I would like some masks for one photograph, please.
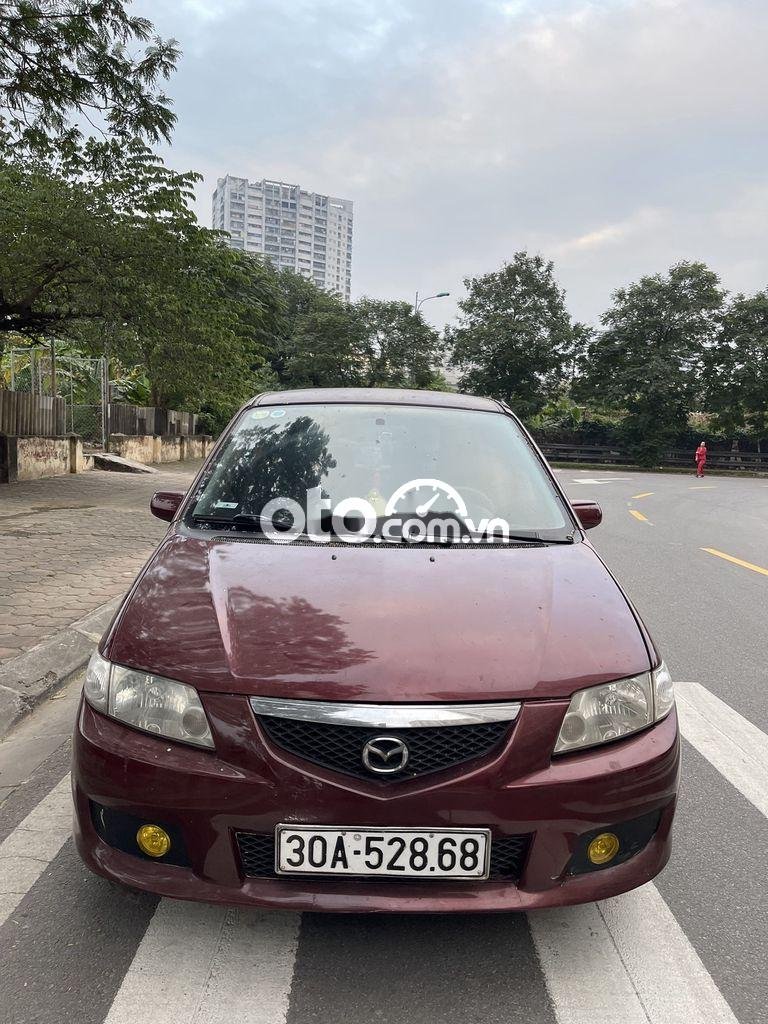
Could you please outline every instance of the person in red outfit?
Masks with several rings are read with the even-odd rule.
[[[696,472],[697,477],[703,477],[707,454],[707,450],[705,442],[702,440],[695,452]]]

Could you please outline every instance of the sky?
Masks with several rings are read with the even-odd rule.
[[[184,54],[168,87],[179,120],[167,159],[175,169],[201,171],[197,208],[201,223],[211,225],[210,198],[219,175],[278,179],[355,201],[352,295],[413,300],[414,293],[451,292],[450,298],[431,301],[422,310],[437,327],[455,318],[465,279],[493,271],[523,248],[551,259],[574,318],[596,324],[614,289],[685,259],[709,263],[732,293],[768,287],[768,0],[211,0],[135,0],[132,10],[151,18],[160,34],[177,38]]]

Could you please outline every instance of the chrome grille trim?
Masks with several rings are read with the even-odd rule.
[[[269,716],[321,723],[387,729],[424,728],[457,725],[475,725],[492,722],[515,721],[522,707],[520,701],[470,704],[372,704],[331,702],[263,697],[250,697],[250,703],[255,715]]]

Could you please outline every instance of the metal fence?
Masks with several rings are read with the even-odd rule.
[[[104,445],[108,433],[107,412],[108,381],[107,362],[104,358],[59,353],[54,359],[48,349],[36,348],[11,348],[3,359],[3,383],[14,393],[19,396],[20,406],[36,407],[37,412],[32,421],[24,420],[18,434],[43,433],[48,435],[74,433],[93,443]],[[64,423],[57,419],[52,426],[50,422],[40,423],[47,401],[64,402]],[[26,396],[27,402],[22,401],[22,396]]]
[[[629,454],[617,448],[608,446],[551,444],[544,443],[539,446],[547,459],[556,462],[570,462],[592,464],[605,464],[632,465],[635,461]],[[722,470],[757,472],[768,472],[768,453],[743,452],[731,449],[725,450],[708,449],[706,468]],[[666,466],[694,468],[693,450],[670,449],[659,461],[659,465]]]
[[[152,407],[142,407],[110,402],[108,410],[109,433],[135,435],[151,434],[156,435],[190,435],[197,432],[197,416],[191,413]]]
[[[35,395],[28,393],[0,390],[0,433],[21,436],[62,436],[68,433],[66,404],[63,398],[58,398]]]
[[[57,353],[55,360],[47,348],[12,348],[4,354],[0,368],[0,431],[8,434],[54,436],[76,434],[93,444],[107,448],[109,434],[146,435],[169,435],[194,434],[197,429],[197,415],[187,412],[113,402],[108,372],[108,363],[105,358]]]

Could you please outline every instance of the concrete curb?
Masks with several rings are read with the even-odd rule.
[[[101,636],[109,624],[121,600],[117,598],[103,605],[63,630],[24,653],[0,665],[0,737],[4,736],[15,725],[31,712],[47,695],[61,686],[85,666]]]

